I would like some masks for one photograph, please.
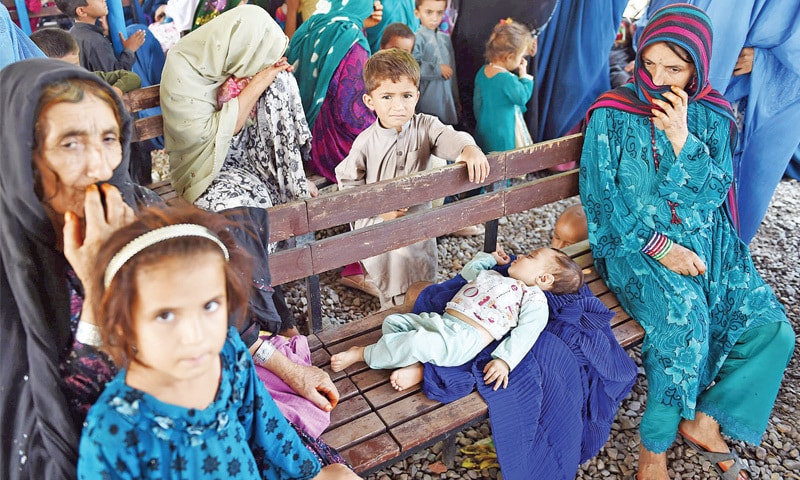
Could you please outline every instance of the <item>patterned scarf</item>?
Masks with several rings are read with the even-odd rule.
[[[321,106],[326,96],[330,82],[335,72],[350,49],[355,44],[360,44],[369,54],[370,48],[363,31],[363,21],[368,18],[373,10],[373,0],[331,0],[323,3],[328,10],[321,9],[307,21],[303,22],[292,37],[287,54],[288,60],[293,66],[309,126],[312,130]]]

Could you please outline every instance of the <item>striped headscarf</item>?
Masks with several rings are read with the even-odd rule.
[[[632,81],[615,89],[605,92],[588,109],[585,119],[587,125],[594,109],[606,107],[617,109],[634,114],[651,117],[653,108],[660,108],[651,102],[654,98],[665,100],[663,94],[670,90],[670,86],[656,86],[642,61],[642,52],[650,45],[661,42],[668,42],[684,48],[692,58],[696,71],[696,79],[693,86],[686,88],[689,103],[697,102],[730,119],[730,133],[731,153],[736,148],[737,132],[734,115],[728,102],[718,91],[712,88],[708,79],[713,33],[710,19],[704,11],[689,4],[673,4],[657,10],[651,17],[640,38],[637,53]],[[728,195],[728,206],[733,224],[738,228],[738,208],[736,204],[736,187],[734,182]]]
[[[679,46],[686,50],[692,58],[696,71],[695,85],[687,89],[690,103],[696,101],[729,118],[732,123],[731,145],[735,145],[735,120],[729,104],[721,94],[710,85],[708,78],[713,33],[710,19],[703,10],[688,4],[674,4],[660,9],[652,15],[640,38],[635,64],[632,82],[602,94],[588,110],[586,119],[587,123],[592,111],[597,108],[605,107],[614,108],[638,115],[651,116],[651,109],[658,108],[651,102],[655,98],[665,100],[662,94],[670,90],[670,86],[656,86],[641,59],[643,51],[650,45],[661,42],[668,42]]]

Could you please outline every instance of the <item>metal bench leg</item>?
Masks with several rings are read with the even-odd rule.
[[[306,296],[308,303],[308,317],[310,321],[312,333],[319,333],[322,329],[322,317],[321,296],[319,275],[315,274],[305,278],[306,288]]]
[[[319,333],[322,329],[322,318],[321,295],[319,275],[315,274],[305,278],[307,306],[307,323],[311,333]],[[287,241],[292,241],[292,246],[297,245],[301,246],[315,241],[315,234],[310,232]]]
[[[454,434],[448,436],[443,439],[442,455],[442,459],[444,464],[449,470],[454,467],[456,451],[457,446],[456,443],[456,435]]]

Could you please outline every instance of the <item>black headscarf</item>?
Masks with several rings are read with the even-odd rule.
[[[0,71],[0,211],[0,420],[2,440],[0,455],[0,478],[70,479],[76,476],[77,451],[81,426],[75,424],[67,404],[59,371],[60,355],[72,340],[70,325],[70,302],[66,279],[67,261],[56,248],[56,232],[34,190],[32,149],[35,111],[42,89],[47,85],[69,78],[83,79],[94,83],[117,98],[109,86],[92,73],[59,60],[47,59],[31,59],[9,65]],[[121,191],[127,202],[133,203],[139,192],[127,176],[131,120],[122,103],[117,99],[121,117],[121,138],[123,157],[111,180]]]

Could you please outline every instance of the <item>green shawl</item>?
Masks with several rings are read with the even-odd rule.
[[[173,184],[176,191],[190,202],[194,202],[209,186],[219,173],[227,155],[234,132],[238,111],[238,99],[234,99],[217,108],[217,88],[229,77],[250,77],[279,60],[286,50],[288,39],[280,28],[266,11],[256,5],[241,5],[224,13],[182,38],[171,48],[164,67],[160,88],[161,106],[163,115],[165,147],[169,155]]]
[[[293,36],[289,45],[288,60],[293,65],[309,127],[313,130],[314,123],[327,93],[330,82],[336,70],[352,46],[357,43],[369,53],[370,48],[362,29],[364,20],[370,16],[373,10],[373,0],[330,0],[330,10],[326,13],[317,13],[299,27]],[[318,3],[318,12],[323,8],[324,0]]]

